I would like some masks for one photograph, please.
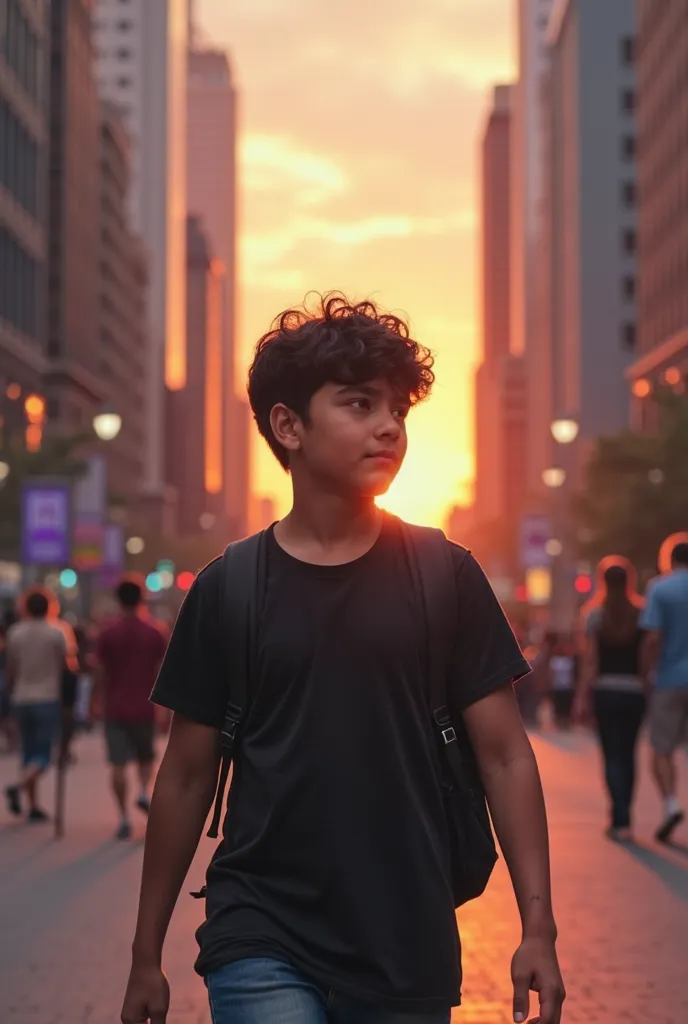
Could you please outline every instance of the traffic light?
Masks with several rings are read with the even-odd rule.
[[[577,593],[582,596],[586,596],[590,594],[593,588],[592,580],[590,576],[586,574],[580,574],[575,578],[574,586]]]
[[[195,580],[194,574],[185,570],[177,575],[177,586],[181,592],[188,592],[191,588]]]
[[[60,573],[59,582],[62,589],[69,590],[73,589],[77,586],[78,580],[77,573],[72,569],[65,569]]]

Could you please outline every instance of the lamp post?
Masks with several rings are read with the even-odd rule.
[[[119,413],[106,405],[93,417],[93,428],[98,438],[102,441],[107,443],[116,439],[120,432],[122,427],[122,419]]]
[[[553,493],[552,518],[557,546],[553,545],[551,611],[552,627],[566,633],[572,628],[575,617],[575,599],[571,569],[573,564],[571,545],[570,501],[571,495],[573,449],[581,429],[578,421],[573,415],[563,415],[553,420],[550,425],[551,435],[559,451],[558,463],[543,473],[543,480]]]

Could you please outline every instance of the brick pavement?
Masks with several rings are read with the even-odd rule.
[[[647,839],[656,823],[657,806],[648,779],[642,781],[638,818],[639,845],[631,851],[615,847],[602,838],[604,804],[599,788],[595,747],[585,736],[534,739],[547,791],[553,843],[555,895],[561,936],[560,951],[570,997],[565,1012],[566,1024],[686,1024],[688,1020],[688,987],[685,982],[688,926],[688,845],[682,852],[659,849]],[[54,842],[50,829],[6,823],[0,816],[0,1021],[4,1024],[116,1024],[126,975],[140,872],[142,831],[131,845],[112,842],[113,817],[97,738],[80,742],[79,764],[69,779],[67,838]],[[485,898],[460,912],[465,967],[464,1008],[454,1019],[461,1024],[505,1024],[510,1020],[509,961],[518,937],[517,919],[504,868],[501,863]],[[183,895],[167,944],[166,966],[172,985],[170,1024],[209,1024],[204,989],[191,968],[195,951],[193,932],[202,912],[200,904]],[[211,845],[205,842],[190,876],[195,884],[201,878]],[[0,760],[0,785],[11,775],[11,762]],[[684,794],[688,800],[688,763],[683,762]]]

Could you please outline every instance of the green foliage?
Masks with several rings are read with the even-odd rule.
[[[656,570],[658,549],[670,534],[688,529],[688,397],[662,393],[658,398],[658,429],[654,434],[641,435],[630,432],[599,439],[587,467],[584,489],[575,501],[575,514],[579,526],[580,554],[594,562],[609,554],[622,554],[632,561],[642,575],[652,574]]]

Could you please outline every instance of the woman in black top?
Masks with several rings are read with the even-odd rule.
[[[630,578],[630,564],[619,558],[603,572],[605,595],[602,604],[592,610],[587,618],[584,666],[577,701],[578,715],[584,714],[590,706],[591,695],[604,762],[605,777],[611,803],[611,825],[607,833],[610,839],[623,842],[631,840],[631,810],[635,781],[635,763],[637,742],[646,707],[646,696],[640,675],[639,660],[641,633],[639,622],[642,599],[634,592]]]

